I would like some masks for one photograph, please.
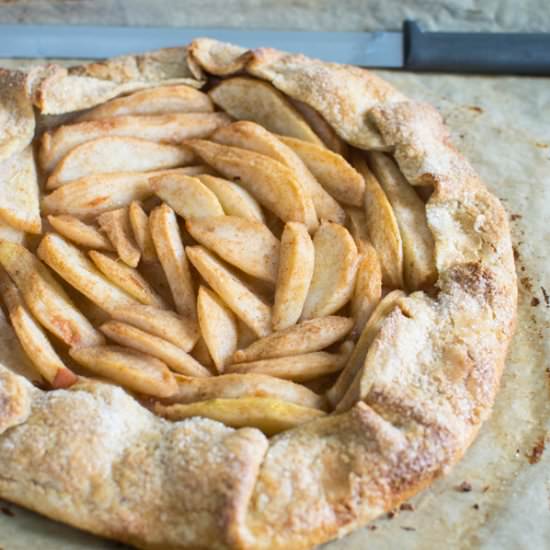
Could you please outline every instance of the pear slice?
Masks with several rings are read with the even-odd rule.
[[[281,239],[279,267],[273,309],[273,330],[279,331],[294,325],[300,318],[310,285],[314,269],[315,255],[313,243],[305,225],[294,222],[288,222],[285,226]]]
[[[89,248],[107,250],[111,251],[114,248],[108,238],[98,229],[95,226],[86,224],[74,216],[66,215],[61,215],[55,216],[51,215],[47,217],[48,221],[55,231],[67,239],[84,248]]]
[[[264,224],[234,216],[221,216],[187,219],[186,227],[191,236],[200,244],[216,253],[223,259],[248,274],[274,284],[276,280],[278,271],[280,243]]]
[[[238,317],[260,337],[267,335],[271,330],[271,309],[218,259],[201,245],[192,247],[187,247],[186,251],[190,261],[204,279],[234,313]]]
[[[217,369],[218,373],[222,373],[237,348],[238,331],[236,317],[215,293],[203,286],[201,286],[198,293],[197,304],[197,311],[199,324],[201,333],[210,355]]]
[[[169,284],[177,312],[189,319],[196,320],[196,300],[194,287],[188,262],[174,211],[164,203],[152,211],[150,215],[150,223],[151,233],[157,254]]]
[[[4,272],[0,272],[0,295],[6,307],[13,328],[24,351],[39,373],[53,388],[67,388],[76,382],[78,378],[71,370],[67,368],[50,343],[46,335],[27,309],[16,287]]]
[[[173,373],[159,360],[149,355],[118,346],[95,346],[69,350],[71,357],[78,363],[95,374],[109,379],[130,390],[155,397],[164,398],[173,394],[178,389]]]
[[[59,162],[47,181],[46,188],[51,191],[70,182],[87,176],[121,172],[143,172],[173,168],[191,163],[195,158],[188,148],[175,145],[163,144],[131,137],[118,137],[114,136],[101,138],[86,142],[73,149]]]
[[[0,241],[0,263],[9,275],[21,293],[28,308],[40,324],[66,344],[72,347],[97,345],[104,342],[102,335],[94,328],[86,318],[75,306],[59,283],[54,278],[48,269],[34,255],[21,245],[6,241]]]
[[[316,317],[320,317],[334,313],[347,303],[352,296],[359,259],[357,248],[350,234],[344,227],[333,223],[327,222],[322,224],[315,234],[313,241],[315,252],[315,266],[308,294],[303,308],[302,319],[310,319]]]
[[[101,228],[108,236],[118,255],[124,263],[133,268],[137,267],[141,256],[140,250],[134,240],[130,225],[129,217],[127,208],[121,208],[101,214],[97,219]]]
[[[142,205],[139,201],[132,201],[128,208],[128,216],[134,239],[141,253],[141,259],[145,262],[154,262],[158,260],[151,234],[149,223],[149,218]]]
[[[155,404],[155,412],[159,415],[171,420],[180,420],[191,417],[200,416],[216,420],[234,428],[249,427],[256,427],[269,436],[298,426],[306,422],[325,416],[324,412],[317,409],[302,406],[276,399],[265,397],[246,397],[237,399],[215,399],[186,404],[165,405]]]
[[[37,250],[39,257],[55,271],[59,276],[106,312],[109,312],[118,307],[139,303],[135,299],[105,278],[84,253],[58,235],[49,233],[42,240]]]
[[[352,319],[336,316],[328,316],[303,322],[255,341],[245,349],[237,350],[233,355],[234,362],[244,362],[302,354],[321,350],[340,340],[351,330],[353,323]]]
[[[158,336],[150,334],[126,323],[117,321],[108,321],[100,327],[103,333],[110,339],[121,345],[152,356],[160,360],[173,370],[180,373],[195,377],[210,376],[210,372],[182,349],[168,341]]]
[[[213,112],[213,103],[206,94],[189,86],[181,85],[161,86],[138,91],[126,96],[113,99],[98,106],[86,112],[78,118],[78,122],[93,120],[97,120],[114,117],[134,115],[159,115],[171,113],[198,112]]]
[[[359,173],[340,155],[331,151],[325,147],[290,137],[279,136],[279,139],[294,151],[302,160],[321,185],[337,200],[342,203],[354,206],[359,206],[363,205],[365,186],[363,179]]]
[[[318,136],[312,130],[301,115],[284,95],[270,84],[263,81],[245,77],[233,77],[222,81],[209,92],[211,99],[226,112],[236,119],[253,121],[272,132],[291,136],[320,145],[323,145]]]

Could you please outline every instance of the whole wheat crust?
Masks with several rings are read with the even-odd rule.
[[[454,149],[439,115],[431,106],[411,101],[369,71],[270,50],[249,51],[203,38],[187,47],[125,57],[67,70],[54,66],[38,69],[28,75],[0,72],[0,119],[13,125],[0,131],[0,156],[24,150],[32,138],[31,104],[45,115],[91,107],[121,93],[161,83],[184,82],[200,86],[208,74],[220,77],[242,72],[268,81],[285,94],[317,110],[344,141],[358,148],[391,151],[410,184],[433,187],[426,216],[436,244],[436,261],[439,274],[436,297],[418,291],[401,300],[400,306],[386,319],[373,345],[360,393],[365,397],[346,413],[317,420],[269,439],[255,428],[233,429],[201,417],[173,423],[154,416],[120,388],[101,383],[83,382],[68,390],[42,391],[0,364],[0,497],[85,530],[144,548],[167,549],[199,548],[306,549],[359,527],[423,489],[460,459],[491,411],[516,317],[516,280],[508,221],[501,204],[486,188],[465,159]],[[15,336],[3,335],[0,359],[6,359]]]

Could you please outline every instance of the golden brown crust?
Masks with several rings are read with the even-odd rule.
[[[188,48],[194,74],[230,75],[242,71],[271,82],[279,90],[317,110],[343,140],[359,148],[391,150],[409,183],[434,187],[427,205],[428,224],[434,238],[438,277],[436,297],[419,292],[406,297],[384,322],[369,351],[359,382],[361,399],[349,412],[320,419],[271,438],[265,457],[266,439],[254,429],[232,430],[218,423],[197,418],[172,424],[152,416],[119,388],[94,383],[44,394],[19,380],[0,386],[0,427],[14,426],[0,437],[0,496],[62,521],[146,548],[309,548],[360,526],[422,489],[460,459],[490,412],[515,322],[517,291],[510,236],[506,216],[497,198],[490,194],[465,159],[452,146],[440,117],[432,107],[412,102],[370,72],[268,50],[250,52],[202,38]],[[108,62],[77,78],[120,78],[124,64]],[[32,412],[27,419],[20,390],[24,386],[32,399]],[[96,423],[82,421],[97,416]]]
[[[0,68],[0,162],[18,153],[27,147],[33,139],[35,128],[35,118],[31,101],[27,92],[27,77],[25,73],[18,71],[12,71]]]
[[[35,68],[29,73],[28,82],[34,104],[43,115],[56,115],[89,108],[125,93],[153,86],[175,84],[185,84],[199,88],[203,83],[196,79],[187,61],[187,47],[167,48],[139,55],[122,56],[103,61],[72,67],[68,69],[55,65]]]

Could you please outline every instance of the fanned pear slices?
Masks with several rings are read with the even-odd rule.
[[[158,336],[172,343],[187,352],[191,351],[199,338],[199,332],[197,323],[193,320],[179,315],[172,311],[159,309],[153,306],[137,305],[124,306],[116,309],[111,312],[113,319],[127,323],[153,335]]]
[[[387,196],[376,178],[369,169],[363,156],[358,154],[354,156],[354,166],[363,177],[365,182],[365,210],[366,216],[365,225],[368,236],[379,257],[382,273],[383,284],[390,288],[400,288],[404,287],[403,278],[403,247],[401,235],[395,215]]]
[[[190,261],[207,283],[223,300],[232,311],[249,327],[260,337],[265,336],[271,332],[271,309],[219,260],[202,246],[194,246],[186,249]]]
[[[385,296],[379,303],[365,326],[348,362],[332,388],[327,392],[327,396],[332,405],[336,406],[341,400],[350,387],[356,376],[363,366],[368,349],[378,332],[382,322],[391,311],[396,307],[399,300],[406,295],[402,290],[394,290]]]
[[[280,242],[263,223],[232,216],[187,219],[186,227],[191,236],[199,243],[218,254],[224,260],[248,274],[274,284],[276,280],[278,271]]]
[[[187,259],[174,210],[164,204],[152,210],[150,217],[150,228],[156,252],[168,281],[177,311],[185,317],[196,320],[196,303],[195,292]]]
[[[136,352],[126,348],[115,346],[96,346],[69,350],[71,357],[79,364],[98,375],[110,379],[131,390],[148,395],[162,398],[169,397],[178,389],[174,376],[164,363],[151,356]]]
[[[175,85],[173,86],[161,86],[139,91],[127,96],[114,99],[89,110],[78,118],[79,122],[113,117],[135,115],[158,115],[172,113],[195,112],[213,112],[212,102],[208,96],[202,92],[191,87],[183,85]]]
[[[157,414],[171,420],[180,420],[196,416],[200,416],[216,420],[234,428],[248,427],[255,427],[261,430],[268,436],[290,429],[325,415],[323,411],[309,407],[305,407],[277,399],[262,397],[245,397],[237,399],[215,399],[186,404],[164,405],[156,404],[154,409]]]
[[[345,305],[352,296],[358,263],[358,253],[357,248],[349,232],[342,226],[332,223],[323,223],[315,235],[313,241],[315,252],[315,266],[308,294],[303,308],[302,319],[308,319],[330,315]]]
[[[47,189],[54,189],[73,181],[94,174],[125,172],[142,172],[172,168],[188,164],[193,161],[193,155],[188,148],[174,145],[156,143],[151,141],[129,137],[105,137],[83,143],[72,150],[59,162],[47,181]]]
[[[303,162],[291,149],[275,136],[256,123],[244,121],[239,121],[219,129],[213,134],[211,139],[218,143],[250,150],[267,156],[282,163],[291,170],[302,187],[305,195],[311,198],[311,205],[307,206],[312,211],[307,214],[312,224],[316,215],[320,219],[344,223],[345,219],[345,213],[341,207],[329,193],[324,189],[307,168]]]
[[[280,136],[281,141],[291,148],[302,160],[321,185],[337,200],[342,203],[354,206],[362,206],[364,198],[365,184],[361,176],[343,157],[322,146],[289,137]]]
[[[215,216],[223,216],[224,214],[222,207],[215,194],[197,178],[192,176],[177,174],[167,174],[152,178],[150,182],[151,186],[155,193],[173,209],[176,213],[185,219]]]
[[[248,191],[264,206],[284,221],[296,221],[307,224],[309,230],[314,230],[317,224],[308,219],[308,199],[305,195],[302,188],[292,172],[284,165],[264,155],[247,150],[223,145],[203,140],[192,140],[185,142],[196,154],[226,177],[234,179]]]
[[[26,308],[17,289],[5,273],[0,272],[0,295],[4,303],[14,330],[23,349],[41,376],[49,383],[52,388],[65,388],[71,386],[79,379],[72,371],[67,368],[52,346],[44,332]]]
[[[237,216],[246,219],[263,223],[265,222],[265,217],[259,204],[250,193],[232,181],[206,174],[199,174],[198,179],[216,195],[225,213],[230,216]]]
[[[39,189],[32,148],[30,146],[20,152],[15,154],[0,162],[0,219],[17,229],[32,233],[40,233],[42,227],[39,209]]]
[[[290,136],[317,144],[323,145],[319,138],[285,96],[268,83],[245,77],[234,77],[223,81],[209,92],[211,99],[226,112],[236,119],[253,121],[272,132]]]
[[[338,371],[342,369],[348,360],[353,348],[353,343],[349,341],[342,344],[340,353],[330,353],[321,351],[306,353],[298,355],[239,363],[233,363],[227,368],[227,372],[266,374],[275,377],[300,382],[307,382]]]
[[[327,316],[303,322],[282,331],[273,333],[256,341],[245,349],[236,351],[234,355],[234,362],[243,362],[288,356],[318,351],[327,347],[340,340],[351,330],[353,323],[352,319],[336,316]]]
[[[288,222],[285,226],[281,240],[279,265],[273,310],[273,330],[279,331],[294,325],[300,318],[310,285],[313,274],[315,258],[314,246],[306,227],[302,224],[294,222]]]
[[[383,153],[373,152],[368,154],[368,160],[369,164],[389,199],[399,226],[401,237],[403,241],[404,275],[407,286],[411,290],[417,290],[429,286],[435,282],[437,275],[435,264],[434,240],[427,223],[425,205],[405,178],[392,158]]]
[[[86,142],[106,137],[125,137],[136,138],[156,142],[178,144],[185,139],[206,137],[217,128],[230,122],[229,116],[222,113],[183,113],[152,116],[123,116],[93,121],[88,121],[62,126],[42,137],[39,158],[42,169],[46,172],[51,172],[66,154],[76,147]]]
[[[29,251],[20,245],[6,241],[0,241],[0,263],[15,283],[21,293],[26,304],[36,319],[49,331],[66,344],[73,347],[97,345],[103,343],[104,339],[93,327],[83,314],[76,308],[64,290],[54,278],[46,267]]]
[[[109,312],[116,308],[137,303],[135,299],[105,278],[88,258],[78,249],[58,235],[49,233],[42,240],[37,250],[39,257],[55,271],[59,276],[106,312]]]
[[[129,266],[134,268],[138,265],[141,254],[133,238],[127,208],[121,208],[104,213],[97,218],[98,222],[101,228],[108,236],[121,260]]]
[[[225,305],[217,295],[205,287],[201,286],[198,293],[197,304],[197,311],[199,324],[202,336],[218,372],[220,373],[224,372],[225,367],[228,362],[237,348],[238,334],[238,327],[236,318],[229,308]]]
[[[160,360],[173,370],[180,373],[195,377],[210,376],[210,372],[182,349],[168,341],[156,335],[152,335],[133,326],[119,321],[108,321],[100,327],[103,333],[110,339],[119,344],[143,353],[148,354]]]
[[[226,374],[220,376],[204,378],[194,378],[176,375],[176,380],[178,384],[178,390],[165,402],[170,403],[187,403],[219,398],[268,397],[277,399],[303,406],[319,409],[323,409],[325,405],[325,399],[307,388],[289,381],[261,374]]]
[[[80,246],[87,248],[106,250],[114,250],[110,240],[94,226],[86,224],[74,216],[66,215],[60,215],[56,216],[50,215],[47,218],[51,226],[61,235],[67,239]]]
[[[139,201],[132,201],[129,206],[128,211],[128,216],[134,239],[141,253],[141,257],[144,262],[153,262],[158,260],[151,234],[149,223],[149,218],[143,207]]]
[[[102,272],[105,277],[125,291],[131,296],[143,304],[162,308],[166,307],[164,301],[152,288],[140,273],[134,268],[128,266],[105,254],[91,250],[89,255],[96,267]]]

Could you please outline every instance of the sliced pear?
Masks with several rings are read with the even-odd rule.
[[[215,293],[203,286],[201,286],[198,293],[197,304],[197,311],[200,330],[203,338],[218,372],[220,373],[224,372],[225,366],[228,362],[237,348],[237,341],[238,337],[237,328],[237,321],[234,315]]]
[[[380,263],[376,252],[370,243],[365,241],[361,241],[362,252],[357,273],[354,291],[351,300],[351,311],[354,322],[354,327],[351,333],[352,338],[358,338],[371,315],[381,299],[382,291],[382,280]]]
[[[28,147],[22,151],[14,154],[0,163],[0,219],[17,229],[32,233],[40,233],[42,228],[39,207],[39,189],[32,147]]]
[[[233,358],[235,362],[244,362],[302,354],[321,350],[331,345],[341,339],[351,330],[353,323],[352,319],[336,316],[327,316],[303,322],[282,331],[273,333],[252,343],[248,348],[235,351]]]
[[[109,312],[116,308],[137,303],[135,299],[105,278],[88,258],[77,248],[58,235],[49,233],[42,240],[37,251],[40,258],[54,270],[59,276],[106,312]]]
[[[247,427],[255,427],[261,430],[267,435],[272,435],[295,427],[306,422],[325,416],[324,412],[317,409],[302,406],[276,399],[264,397],[247,397],[238,399],[215,399],[187,404],[164,405],[155,404],[155,412],[159,415],[171,420],[180,420],[196,416],[204,417],[219,421],[228,426],[236,428]]]
[[[407,286],[411,291],[427,287],[435,283],[437,276],[435,264],[435,247],[433,237],[427,223],[425,205],[405,178],[392,158],[383,153],[373,152],[368,154],[368,162],[390,201],[398,224],[403,243],[404,275]]]
[[[234,182],[221,178],[205,174],[197,175],[199,180],[215,194],[219,201],[225,213],[230,216],[237,216],[254,221],[265,222],[265,218],[260,206],[250,193]]]
[[[188,352],[193,348],[199,337],[199,332],[197,322],[179,315],[172,311],[160,309],[152,306],[142,305],[132,305],[115,309],[111,313],[113,319],[127,323],[148,333],[162,338]]]
[[[406,295],[402,290],[394,290],[385,296],[379,303],[367,322],[351,356],[344,369],[340,374],[335,384],[327,393],[327,397],[332,405],[336,406],[342,398],[352,383],[355,377],[362,367],[364,363],[369,347],[377,334],[383,321],[390,312],[396,307],[399,300]]]
[[[187,219],[186,227],[191,236],[199,243],[216,253],[223,259],[248,274],[274,284],[276,280],[278,271],[280,243],[264,224],[234,216],[221,216]]]
[[[182,349],[168,341],[156,335],[152,335],[124,322],[114,321],[108,321],[100,327],[103,333],[110,339],[121,345],[152,356],[160,360],[173,370],[180,373],[195,377],[210,376],[210,372]]]
[[[200,112],[213,112],[212,102],[208,96],[202,92],[191,87],[183,85],[175,85],[173,86],[161,86],[138,91],[126,96],[117,98],[104,103],[86,112],[78,118],[78,122],[122,116],[137,115],[159,115],[171,113]]]
[[[179,403],[183,404],[212,399],[221,398],[268,397],[307,407],[318,409],[323,409],[326,404],[325,398],[303,386],[289,381],[262,374],[227,374],[208,378],[193,378],[185,376],[176,375],[178,386],[178,391],[163,403]]]
[[[366,216],[365,220],[368,237],[377,252],[380,261],[384,286],[391,288],[403,288],[403,247],[400,230],[391,205],[379,182],[369,169],[363,155],[354,155],[353,163],[355,167],[363,177],[365,182],[365,208]]]
[[[282,142],[291,148],[302,160],[321,185],[337,200],[342,203],[354,206],[362,206],[364,198],[365,185],[362,177],[342,156],[331,151],[325,147],[290,137],[279,136]]]
[[[134,239],[141,253],[141,257],[144,262],[153,262],[158,261],[150,230],[148,216],[143,207],[139,201],[132,201],[128,208],[128,216]]]
[[[350,341],[348,346],[343,344],[340,353],[330,353],[321,351],[270,359],[266,359],[242,363],[233,363],[227,367],[227,372],[266,374],[275,377],[300,382],[307,382],[341,370],[349,359],[353,345]]]
[[[215,366],[210,354],[204,338],[200,336],[195,345],[191,353],[192,356],[200,363],[208,368],[214,373],[216,372]]]
[[[348,302],[352,295],[354,286],[359,257],[357,248],[350,234],[344,227],[337,224],[327,222],[323,223],[315,235],[313,241],[315,252],[315,266],[308,294],[303,308],[302,319],[309,319],[329,315],[337,311]]]
[[[317,144],[322,145],[321,140],[312,130],[300,114],[285,96],[270,84],[263,81],[245,77],[234,77],[224,80],[209,92],[211,99],[226,112],[236,119],[253,121],[272,132],[295,137]]]
[[[74,216],[66,215],[62,215],[54,216],[50,215],[47,218],[51,226],[61,235],[67,239],[82,247],[107,250],[113,250],[112,244],[106,236],[94,226],[86,224]]]
[[[52,388],[65,388],[71,386],[79,379],[72,371],[67,368],[50,343],[46,335],[27,309],[16,287],[4,272],[0,272],[0,295],[6,307],[13,328],[24,351],[40,375],[49,383]]]
[[[305,225],[294,222],[288,222],[285,226],[281,239],[279,267],[273,309],[273,330],[279,331],[294,325],[300,318],[309,289],[314,269],[315,255],[313,243]]]
[[[46,188],[50,190],[87,176],[110,173],[127,172],[143,172],[156,170],[167,169],[188,164],[193,161],[194,157],[190,150],[184,147],[174,145],[162,144],[130,137],[104,137],[84,143],[71,150],[57,165],[55,169],[48,178]]]
[[[237,319],[238,331],[238,339],[237,348],[240,349],[248,347],[250,344],[258,339],[258,337],[253,330],[244,323],[241,319]]]
[[[346,156],[348,149],[347,145],[336,133],[320,113],[306,103],[291,98],[291,103],[303,117],[308,124],[321,140],[325,146],[339,155]]]
[[[203,140],[191,140],[184,143],[189,147],[208,164],[226,177],[234,179],[257,199],[264,206],[284,221],[296,221],[307,224],[309,230],[314,230],[316,226],[308,217],[308,200],[291,170],[279,162],[268,157],[248,150],[223,145]]]
[[[250,150],[267,156],[282,163],[290,169],[302,187],[306,197],[312,197],[309,206],[308,218],[313,224],[316,217],[340,223],[345,222],[345,213],[338,203],[324,189],[307,168],[301,159],[287,146],[275,136],[256,123],[244,121],[239,121],[219,129],[213,134],[211,139],[218,143]]]
[[[260,337],[268,334],[271,330],[271,309],[218,259],[202,246],[193,246],[186,249],[190,261],[207,283],[222,299],[229,308]]]
[[[198,178],[185,175],[176,174],[178,175],[164,175],[155,177],[151,179],[151,186],[155,193],[164,201],[179,215],[185,219],[206,217],[213,216],[223,216],[224,213],[222,207],[215,194],[206,187]]]
[[[6,241],[0,241],[0,263],[15,283],[22,295],[27,306],[37,320],[49,331],[69,346],[77,347],[101,344],[104,340],[100,333],[96,331],[87,319],[75,306],[59,283],[55,280],[50,272],[34,255],[21,245]]]
[[[104,212],[117,208],[129,205],[133,200],[143,200],[152,195],[153,191],[149,184],[150,173],[121,173],[115,174],[92,175],[75,181],[59,188],[43,198],[42,203],[43,211],[48,214],[68,214],[80,218],[92,219]]]
[[[152,116],[123,116],[99,120],[88,121],[61,126],[51,132],[45,133],[42,138],[40,148],[40,165],[45,172],[51,172],[66,154],[81,144],[105,137],[128,137],[163,143],[178,144],[185,139],[206,137],[217,128],[230,122],[229,117],[223,113],[183,113]]]
[[[133,391],[159,398],[166,398],[173,394],[178,388],[173,373],[159,360],[149,355],[118,346],[96,346],[69,350],[71,357],[78,363],[99,376],[107,378]]]
[[[140,273],[134,268],[128,266],[105,254],[91,250],[89,255],[95,265],[104,276],[131,296],[143,304],[163,308],[167,307],[164,300],[158,295]]]
[[[188,262],[182,241],[175,213],[171,208],[164,204],[151,211],[150,222],[151,233],[157,254],[169,284],[177,312],[183,316],[192,320],[196,320],[196,300],[194,287]]]
[[[0,220],[0,240],[7,240],[7,241],[19,244],[24,244],[26,235],[24,231],[15,228],[7,224]]]
[[[101,214],[97,219],[102,230],[107,234],[117,253],[121,260],[129,266],[134,268],[138,265],[141,255],[140,251],[134,240],[130,224],[128,212],[128,208],[120,208]]]

